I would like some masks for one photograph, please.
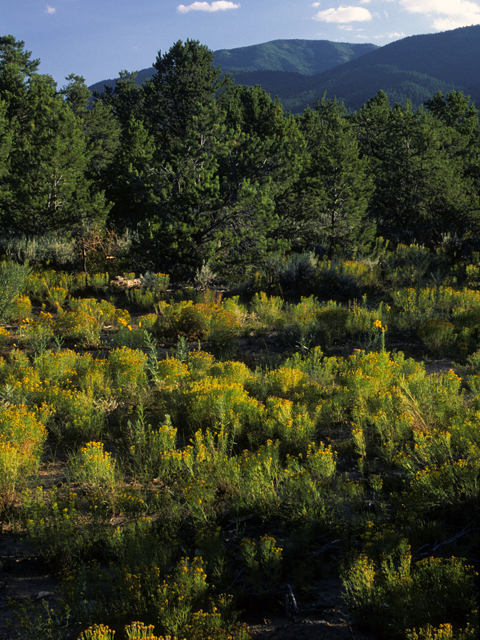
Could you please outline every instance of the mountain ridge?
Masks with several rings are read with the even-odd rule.
[[[278,39],[264,43],[231,49],[221,49],[214,52],[215,57],[214,64],[221,66],[222,72],[231,74],[248,72],[275,71],[289,73],[297,73],[307,76],[312,76],[349,61],[377,48],[374,44],[364,43],[358,44],[333,42],[325,40]],[[105,86],[114,87],[116,79],[107,79],[95,83],[88,88],[92,91],[102,91]],[[137,72],[136,81],[140,84],[156,72],[152,66]]]
[[[415,109],[439,91],[446,94],[453,90],[462,91],[480,106],[480,24],[439,33],[409,36],[380,47],[310,40],[277,40],[259,45],[215,52],[215,64],[220,64],[224,73],[231,73],[236,83],[250,85],[260,84],[271,96],[279,98],[285,110],[300,113],[324,94],[344,102],[349,111],[357,110],[381,90],[387,94],[391,103],[410,100]],[[153,68],[138,72],[137,82],[141,83],[155,72]],[[115,79],[94,84],[90,90],[102,91],[104,85],[114,86]]]

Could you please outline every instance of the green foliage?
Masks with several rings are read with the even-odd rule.
[[[94,626],[83,637],[109,637],[111,630],[100,624],[125,625],[127,638],[169,634],[200,640],[246,638],[246,631],[235,623],[234,605],[275,607],[285,579],[300,597],[318,580],[317,570],[334,567],[337,557],[325,553],[336,546],[345,562],[344,579],[347,601],[360,622],[366,621],[383,637],[467,637],[475,627],[474,590],[478,509],[480,295],[478,291],[478,115],[459,91],[436,95],[422,111],[390,103],[384,92],[371,99],[358,114],[349,115],[341,103],[324,99],[295,119],[259,87],[237,87],[213,65],[214,54],[196,41],[178,42],[155,62],[155,76],[141,88],[128,73],[88,109],[89,93],[81,76],[70,76],[60,92],[18,43],[9,36],[0,39],[0,209],[3,225],[1,249],[19,261],[51,262],[48,270],[33,273],[15,263],[1,263],[0,320],[21,323],[0,329],[0,510],[20,526],[36,557],[64,577],[62,591],[75,619]],[[425,365],[388,348],[402,348],[407,340],[409,349],[462,359],[464,366],[428,376]],[[56,264],[82,264],[84,274],[53,270]],[[47,628],[55,614],[31,618],[37,629]],[[39,487],[35,473],[44,460],[44,487]],[[383,234],[369,250],[376,224]],[[47,485],[59,466],[63,480]]]
[[[5,322],[9,315],[12,304],[17,297],[24,292],[27,279],[30,273],[30,269],[27,266],[18,264],[14,262],[0,262],[0,322]]]
[[[306,228],[304,232],[308,237],[311,246],[321,245],[331,254],[342,252],[347,255],[358,252],[373,237],[374,227],[365,223],[368,203],[373,191],[372,177],[368,175],[366,159],[360,156],[358,141],[354,130],[346,115],[345,106],[335,101],[326,100],[325,94],[322,99],[317,101],[313,111],[307,110],[302,117],[302,130],[306,140],[309,156],[299,180],[294,189],[302,194],[299,204],[302,210]]]
[[[353,561],[343,578],[346,600],[353,610],[356,617],[365,627],[378,633],[390,633],[394,637],[403,638],[407,629],[428,625],[439,627],[447,620],[453,620],[462,625],[466,624],[474,606],[472,595],[474,575],[473,567],[465,565],[464,560],[457,558],[436,558],[432,557],[413,563],[407,542],[404,538],[398,545],[398,549],[387,552],[379,562],[375,562],[366,555],[361,555]]]

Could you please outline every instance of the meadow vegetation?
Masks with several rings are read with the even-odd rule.
[[[0,300],[0,514],[3,532],[20,534],[46,569],[59,578],[61,595],[55,608],[11,602],[11,624],[18,638],[75,638],[89,640],[157,638],[243,640],[250,637],[241,612],[301,616],[286,605],[291,590],[300,604],[326,576],[340,576],[353,627],[397,640],[478,638],[480,417],[480,297],[474,264],[458,263],[440,278],[419,255],[434,265],[438,256],[417,245],[401,245],[378,259],[320,261],[304,256],[309,276],[284,261],[274,270],[254,273],[229,291],[170,285],[165,273],[136,278],[134,273],[91,275],[29,269],[8,261],[0,263],[0,277],[9,283]],[[63,481],[47,483],[44,476],[54,460],[62,468]],[[449,365],[431,373],[430,365],[441,362]]]

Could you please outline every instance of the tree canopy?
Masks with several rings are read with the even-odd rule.
[[[3,235],[21,234],[40,235],[53,230],[66,236],[83,237],[92,230],[130,231],[136,239],[138,261],[187,278],[206,263],[226,274],[243,273],[247,267],[264,264],[270,254],[309,251],[330,255],[352,255],[366,250],[377,234],[393,242],[421,242],[436,248],[449,233],[470,247],[478,231],[480,216],[480,130],[477,110],[462,92],[437,93],[414,111],[408,101],[391,107],[384,91],[370,98],[358,112],[349,115],[342,102],[324,96],[297,117],[288,113],[260,87],[238,86],[214,64],[213,52],[196,40],[177,41],[168,52],[156,56],[154,76],[140,87],[134,80],[136,74],[124,71],[114,87],[92,97],[82,76],[71,73],[60,90],[50,76],[38,73],[39,62],[11,35],[0,38],[0,214]]]

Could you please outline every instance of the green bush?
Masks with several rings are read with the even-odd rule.
[[[0,322],[5,322],[9,317],[10,309],[13,302],[17,296],[23,293],[26,284],[26,280],[30,272],[30,267],[13,262],[2,262],[0,265]]]

